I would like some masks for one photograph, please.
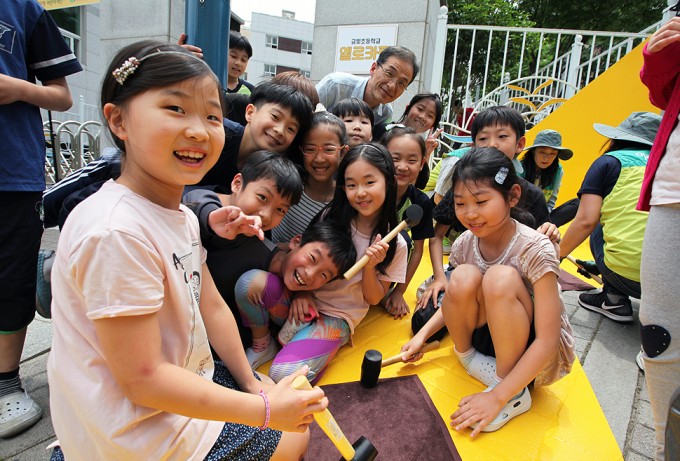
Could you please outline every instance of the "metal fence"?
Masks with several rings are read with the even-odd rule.
[[[447,60],[450,69],[447,96],[448,106],[443,120],[452,122],[451,106],[454,101],[460,100],[464,107],[473,107],[476,112],[491,104],[514,104],[520,112],[529,113],[528,122],[534,123],[547,115],[624,56],[662,25],[660,21],[637,33],[468,25],[448,25],[449,54]]]
[[[45,137],[46,149],[45,175],[47,186],[52,185],[88,163],[100,157],[101,153],[100,137],[102,132],[101,122],[93,121],[82,122],[70,120],[61,122],[53,119],[52,124],[52,130],[54,137],[53,144],[49,121],[43,122],[43,130]]]

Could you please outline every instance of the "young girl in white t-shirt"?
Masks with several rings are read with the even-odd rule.
[[[566,316],[557,281],[559,266],[556,249],[548,237],[517,221],[513,216],[522,219],[522,214],[515,208],[520,198],[521,188],[511,160],[496,148],[472,148],[457,164],[452,177],[456,218],[468,229],[454,242],[450,258],[453,271],[440,309],[414,337],[402,347],[403,355],[415,361],[425,340],[445,324],[455,344],[454,352],[467,372],[488,387],[484,391],[462,398],[451,418],[451,426],[457,430],[472,427],[472,438],[482,431],[488,432],[497,430],[514,417],[530,410],[531,400],[528,385],[547,385],[567,374],[574,359],[574,343],[570,325]]]
[[[141,41],[125,47],[115,56],[105,76],[101,95],[102,109],[114,141],[125,157],[125,168],[118,180],[109,182],[74,209],[62,231],[52,277],[54,337],[48,367],[52,420],[61,449],[55,449],[53,459],[83,460],[104,459],[148,460],[299,459],[306,451],[313,414],[328,405],[322,390],[292,391],[290,378],[276,385],[259,381],[248,365],[231,311],[220,297],[205,263],[206,252],[201,248],[197,218],[179,202],[185,185],[197,183],[216,162],[224,143],[219,82],[206,63],[179,47],[155,41]],[[237,232],[262,236],[258,218],[246,217],[235,207],[224,235]],[[209,342],[223,362],[213,362]]]

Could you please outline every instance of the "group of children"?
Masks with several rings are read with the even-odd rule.
[[[54,451],[53,459],[130,458],[157,459],[301,459],[307,447],[311,418],[329,404],[320,389],[297,391],[289,386],[300,373],[317,382],[339,349],[349,341],[371,305],[381,304],[397,319],[411,312],[403,296],[421,260],[427,238],[436,281],[423,298],[435,301],[445,291],[440,309],[433,309],[414,338],[402,347],[404,360],[417,360],[422,343],[444,325],[454,338],[455,352],[465,369],[489,388],[462,399],[450,422],[457,430],[472,426],[472,434],[496,430],[531,406],[529,384],[548,385],[568,373],[574,358],[573,340],[558,288],[557,228],[549,222],[544,196],[526,194],[532,185],[517,176],[512,160],[524,148],[524,124],[520,114],[510,109],[479,114],[472,125],[474,147],[462,157],[452,175],[451,188],[437,208],[450,207],[448,213],[467,230],[455,243],[450,281],[441,278],[443,252],[433,224],[433,203],[415,184],[436,144],[442,102],[430,93],[413,98],[399,124],[388,130],[380,143],[371,141],[372,110],[358,98],[341,101],[328,111],[312,113],[312,103],[296,88],[269,82],[254,88],[245,110],[246,127],[223,120],[219,83],[204,61],[175,45],[145,40],[123,48],[111,62],[102,86],[101,103],[107,126],[122,156],[112,180],[95,185],[66,213],[52,275],[54,338],[48,369],[53,423],[61,448]],[[388,243],[382,241],[412,203],[425,210],[419,225]],[[349,280],[342,274],[364,255],[369,262]],[[269,378],[252,371],[273,358]]]

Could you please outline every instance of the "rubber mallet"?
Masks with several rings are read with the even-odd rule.
[[[383,360],[380,352],[376,350],[367,350],[362,363],[360,383],[363,387],[372,388],[377,385],[380,374],[382,368],[402,361],[403,353],[393,356]],[[424,345],[417,353],[425,353],[439,348],[439,341],[434,341]]]
[[[328,409],[318,413],[314,413],[314,419],[320,427],[340,452],[343,460],[350,461],[372,461],[376,458],[378,451],[369,440],[362,436],[353,444],[350,444],[348,440],[340,429],[337,423]],[[312,387],[306,377],[301,375],[296,377],[291,385],[294,389],[303,390],[311,390]]]
[[[578,267],[580,269],[588,274],[588,276],[594,280],[601,285],[603,285],[603,282],[601,278],[597,275],[592,273],[586,269],[583,265],[579,264],[575,258],[570,255],[567,255],[566,258],[568,260]]]
[[[422,208],[418,204],[413,204],[406,209],[404,213],[405,219],[401,222],[385,236],[380,240],[383,242],[388,243],[396,237],[398,233],[408,226],[408,227],[412,227],[418,224],[422,218],[423,214]],[[355,276],[368,262],[370,258],[368,255],[364,255],[361,259],[354,264],[349,270],[344,273],[344,278],[348,280]]]

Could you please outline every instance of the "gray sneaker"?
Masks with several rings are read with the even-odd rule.
[[[626,298],[615,304],[610,302],[605,292],[592,294],[584,293],[579,295],[578,300],[579,304],[583,307],[594,312],[601,314],[619,323],[630,323],[634,321],[632,307],[630,299]]]
[[[639,368],[642,372],[645,372],[645,366],[644,359],[645,355],[643,350],[642,351],[642,348],[636,356],[636,363]]]

